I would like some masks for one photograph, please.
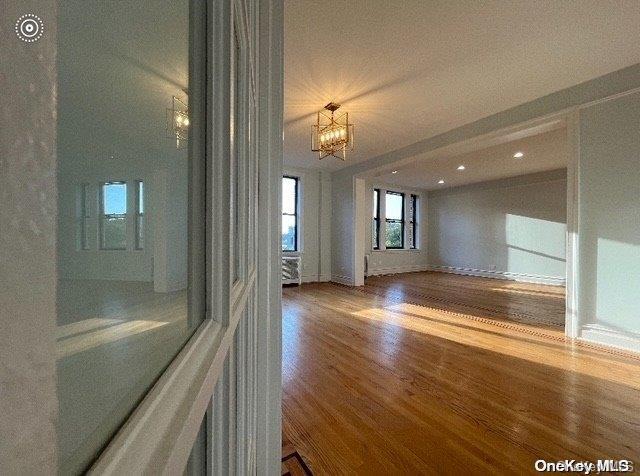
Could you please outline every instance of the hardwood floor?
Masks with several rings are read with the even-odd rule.
[[[536,459],[550,460],[611,458],[632,460],[640,465],[640,358],[630,354],[569,342],[563,338],[564,292],[562,288],[434,273],[411,273],[397,276],[369,278],[364,288],[351,288],[325,282],[283,289],[283,439],[300,453],[315,475],[330,474],[533,473]]]

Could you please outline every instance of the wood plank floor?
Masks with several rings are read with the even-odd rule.
[[[562,288],[434,273],[414,273],[368,279],[364,288],[353,288],[327,283],[308,284],[283,290],[283,440],[300,453],[314,474],[511,474],[534,473],[535,460],[626,458],[640,464],[640,359],[633,355],[565,341],[562,331],[564,292]]]

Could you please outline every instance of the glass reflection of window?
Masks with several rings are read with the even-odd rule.
[[[298,178],[285,176],[282,181],[282,250],[290,252],[297,251],[298,233]]]
[[[136,187],[137,191],[136,196],[136,249],[140,250],[144,249],[144,235],[145,237],[144,228],[144,182],[140,180],[136,182]]]
[[[90,243],[89,222],[91,215],[91,205],[89,199],[89,184],[80,184],[78,191],[77,236],[78,250],[86,250],[90,249]]]
[[[123,250],[127,249],[126,228],[127,200],[127,186],[125,182],[107,182],[102,185],[101,202],[101,249],[108,250]]]
[[[233,147],[231,191],[232,207],[231,211],[232,217],[232,282],[238,281],[240,273],[240,219],[239,214],[240,208],[239,197],[240,183],[240,162],[241,158],[240,147],[240,136],[239,132],[241,119],[240,110],[241,103],[240,98],[241,78],[240,63],[240,47],[238,39],[234,34],[233,62],[232,63],[233,91],[233,106],[231,122]]]
[[[59,404],[58,433],[58,474],[84,474],[206,317],[205,221],[207,205],[205,187],[205,94],[209,85],[206,73],[207,29],[207,2],[177,0],[163,3],[163,8],[146,8],[144,17],[139,15],[141,2],[118,2],[118,9],[104,7],[105,2],[59,1],[59,29],[57,82],[58,96],[57,140],[67,146],[58,150],[58,217],[57,252],[58,258],[56,351],[59,359],[57,389]],[[175,149],[175,139],[160,143],[162,114],[171,96],[188,94],[189,114],[189,147]],[[162,88],[147,81],[140,81],[113,51],[126,52],[128,57],[143,58],[146,71],[164,71]],[[74,236],[83,222],[86,226],[75,247]],[[77,187],[82,183],[90,184],[84,191]],[[103,48],[105,39],[109,40],[110,48]],[[144,97],[144,107],[131,107],[139,104]],[[86,245],[90,251],[77,252]],[[154,29],[147,25],[163,25]]]

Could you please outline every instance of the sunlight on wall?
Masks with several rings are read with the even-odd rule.
[[[620,242],[599,237],[597,246],[596,295],[596,316],[598,323],[603,324],[616,330],[639,332],[640,325],[640,246]]]
[[[565,276],[565,268],[566,224],[557,222],[517,215],[507,214],[505,218],[505,237],[508,250],[508,271],[515,271],[527,268],[533,274],[537,273],[557,276]]]

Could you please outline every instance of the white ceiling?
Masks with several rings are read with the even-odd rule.
[[[640,62],[640,1],[571,0],[539,2],[529,0],[501,1],[458,0],[454,1],[396,0],[287,0],[285,7],[285,164],[306,167],[320,167],[331,170],[376,156],[545,95]],[[310,130],[317,111],[330,101],[340,102],[356,124],[355,149],[346,163],[328,157],[320,162],[310,150]]]
[[[379,174],[371,180],[387,184],[393,184],[404,187],[428,190],[435,190],[498,179],[563,168],[567,166],[567,137],[565,127],[547,132],[462,154],[441,154],[415,159],[409,163],[395,169],[397,171],[394,175],[391,170]],[[522,152],[524,156],[518,159],[513,157],[516,152]],[[463,164],[466,168],[461,171],[456,168]],[[437,183],[441,179],[445,180],[444,184]]]

